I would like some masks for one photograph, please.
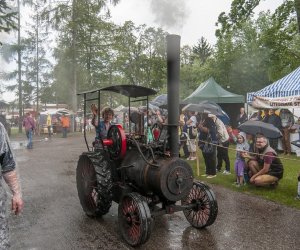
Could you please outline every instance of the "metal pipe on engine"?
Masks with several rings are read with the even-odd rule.
[[[167,35],[166,39],[167,43],[167,87],[168,95],[167,99],[168,103],[168,113],[169,135],[170,135],[169,140],[169,144],[171,157],[178,157],[179,153],[178,143],[179,141],[178,132],[179,110],[179,91],[180,69],[180,35]]]

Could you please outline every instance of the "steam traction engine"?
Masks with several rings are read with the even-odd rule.
[[[79,158],[76,175],[78,193],[81,205],[87,215],[97,217],[108,213],[113,201],[118,202],[118,221],[120,230],[123,237],[128,244],[135,246],[145,243],[150,236],[155,217],[164,214],[171,214],[181,210],[191,225],[197,228],[203,228],[212,224],[217,217],[218,207],[214,194],[208,186],[198,181],[194,181],[192,169],[186,161],[178,158],[178,124],[179,90],[179,37],[171,34],[167,37],[168,79],[168,125],[163,126],[160,132],[160,136],[151,142],[148,141],[143,130],[143,119],[138,114],[136,120],[130,110],[131,101],[146,101],[148,109],[148,96],[156,93],[154,90],[140,86],[130,85],[117,85],[83,93],[85,108],[87,101],[93,100],[87,96],[92,93],[98,93],[98,104],[100,104],[100,91],[110,91],[127,96],[129,100],[129,116],[135,124],[136,128],[132,132],[130,124],[128,133],[124,131],[121,125],[112,125],[108,132],[107,138],[94,143],[93,151],[88,145],[85,132],[85,140],[89,151],[82,154]]]

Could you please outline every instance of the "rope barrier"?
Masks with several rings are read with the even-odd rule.
[[[202,140],[199,140],[199,138],[197,141],[204,143],[205,143],[218,147],[227,149],[233,151],[237,151],[235,152],[239,151],[233,148],[223,146],[219,144],[214,143],[210,143],[206,141]],[[284,157],[274,156],[274,158],[277,158],[281,160],[281,159],[286,160],[294,161],[296,162],[300,162],[300,158],[299,160],[297,159],[293,159]],[[261,156],[264,154],[254,153],[256,152],[251,152],[247,151],[247,153],[251,154],[251,156]],[[194,140],[198,139],[197,138],[193,139],[188,139],[180,140],[180,142],[188,142],[188,140]]]

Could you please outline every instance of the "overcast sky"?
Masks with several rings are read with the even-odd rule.
[[[136,24],[147,24],[148,26],[161,27],[166,31],[173,34],[177,34],[181,36],[181,44],[195,45],[202,36],[206,38],[210,44],[215,44],[216,40],[214,33],[216,28],[215,24],[217,21],[218,15],[222,12],[229,13],[232,0],[123,0],[115,7],[111,8],[113,21],[118,24],[122,24],[124,21],[131,20]],[[262,10],[271,10],[272,13],[278,6],[284,2],[283,0],[262,0],[256,11],[257,13]]]

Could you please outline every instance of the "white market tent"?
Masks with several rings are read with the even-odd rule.
[[[300,66],[293,71],[287,75],[273,83],[260,90],[256,92],[247,93],[247,103],[251,105],[252,107],[261,109],[262,108],[266,108],[279,109],[286,108],[290,110],[294,115],[297,120],[300,115]],[[298,133],[291,133],[290,138],[291,141],[295,141],[299,139]],[[300,150],[296,146],[292,145],[292,152],[297,152]],[[279,148],[281,148],[281,143],[279,140]]]
[[[300,96],[300,67],[294,70],[294,71],[273,83],[262,89],[256,92],[247,93],[247,103],[250,104],[256,99],[260,99],[267,100],[272,103],[273,102],[278,103],[274,106],[278,107],[283,106],[285,107],[290,106],[296,106],[297,104],[290,101],[297,101]],[[289,105],[286,103],[289,102]]]

